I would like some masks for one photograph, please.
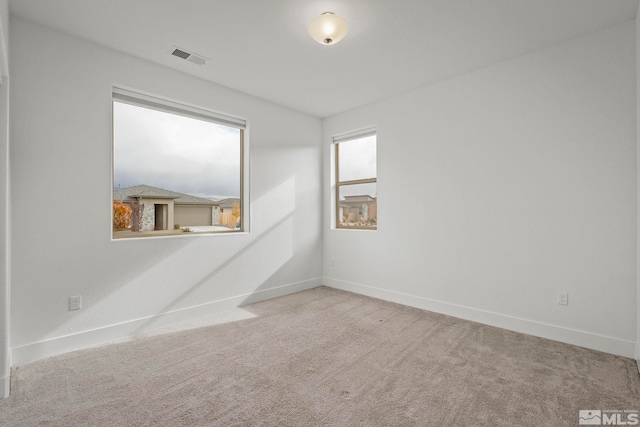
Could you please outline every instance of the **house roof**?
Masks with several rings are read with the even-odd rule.
[[[231,207],[233,206],[234,202],[239,204],[240,200],[239,198],[226,198],[217,201],[220,207],[224,208]]]
[[[143,184],[116,190],[114,190],[113,198],[122,201],[128,198],[150,198],[173,199],[175,205],[206,205],[213,206],[219,204],[211,200],[173,191],[159,188]]]

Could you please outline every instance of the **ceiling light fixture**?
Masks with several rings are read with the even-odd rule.
[[[346,35],[348,28],[347,23],[345,19],[331,12],[326,12],[310,21],[308,26],[308,30],[313,39],[322,44],[327,45],[336,44]]]

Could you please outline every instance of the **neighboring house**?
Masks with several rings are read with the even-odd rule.
[[[367,195],[355,195],[353,196],[345,196],[339,203],[340,214],[338,218],[342,218],[343,222],[351,223],[355,223],[359,221],[368,222],[377,222],[377,198]]]
[[[114,200],[118,200],[130,205],[133,211],[132,226],[133,231],[169,230],[174,228],[174,224],[181,226],[207,226],[220,224],[220,212],[219,203],[211,200],[146,185],[138,185],[122,189],[114,190]]]

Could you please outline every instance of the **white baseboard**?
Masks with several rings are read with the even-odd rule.
[[[321,277],[257,291],[196,306],[155,315],[103,327],[32,343],[11,349],[12,365],[19,365],[59,354],[114,342],[124,341],[148,331],[214,314],[241,306],[313,288],[322,285]]]
[[[325,277],[323,283],[327,286],[421,309],[510,330],[566,343],[604,352],[639,360],[637,348],[638,344],[634,342],[544,323],[449,303],[421,297]]]
[[[9,397],[10,393],[10,378],[9,376],[1,378],[0,381],[0,399],[3,399]]]

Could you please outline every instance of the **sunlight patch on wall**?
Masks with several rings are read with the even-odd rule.
[[[134,323],[147,318],[143,327],[136,327],[130,333],[138,334],[164,325],[162,314],[176,314],[183,310],[195,308],[200,312],[206,312],[207,305],[258,291],[264,283],[293,257],[295,194],[295,177],[290,177],[251,204],[253,232],[221,236],[205,236],[189,239],[189,243],[167,254],[166,258],[157,260],[152,266],[99,301],[85,300],[83,309],[72,316],[68,321],[46,334],[45,340],[86,331],[88,324],[102,323],[98,328],[108,327],[118,323],[113,321],[114,317],[124,323]]]

